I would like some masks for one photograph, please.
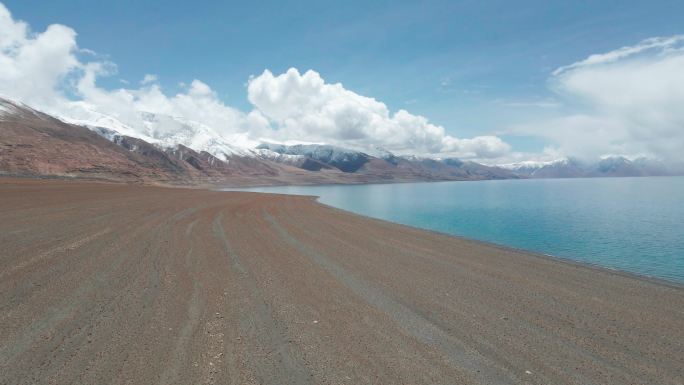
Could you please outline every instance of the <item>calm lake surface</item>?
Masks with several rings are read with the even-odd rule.
[[[684,282],[684,177],[645,177],[641,178],[609,178],[520,180],[364,185],[289,186],[243,189],[251,191],[319,196],[322,203],[363,215],[460,236],[466,237],[673,281]]]

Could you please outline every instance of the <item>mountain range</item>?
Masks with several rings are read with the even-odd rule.
[[[83,105],[77,105],[79,113],[67,118],[53,116],[12,100],[0,98],[0,175],[34,177],[75,178],[153,184],[230,186],[293,184],[357,183],[532,178],[668,175],[683,174],[684,168],[667,167],[664,163],[642,158],[631,161],[621,157],[606,158],[596,163],[586,163],[572,158],[544,163],[524,163],[494,166],[453,158],[438,159],[413,156],[398,156],[379,147],[370,153],[322,144],[299,144],[289,145],[264,142],[253,145],[240,136],[226,136],[203,124],[172,116],[147,113],[141,114],[139,127],[132,127]]]
[[[617,177],[662,176],[684,175],[684,164],[668,164],[661,161],[642,157],[631,160],[621,156],[611,156],[592,162],[585,161],[575,158],[566,158],[548,162],[524,162],[516,164],[500,165],[499,167],[512,171],[521,177],[534,178],[564,178]]]

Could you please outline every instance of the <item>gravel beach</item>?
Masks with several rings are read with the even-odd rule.
[[[684,291],[682,287],[362,217],[322,205],[310,197],[77,182],[0,178],[0,384],[631,384],[684,384]]]

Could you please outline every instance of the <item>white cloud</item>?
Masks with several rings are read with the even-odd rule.
[[[195,79],[174,95],[164,93],[155,75],[145,75],[138,87],[106,89],[97,84],[98,79],[116,74],[116,66],[106,61],[92,51],[78,47],[74,29],[54,23],[41,32],[33,32],[25,22],[15,20],[5,6],[0,3],[0,94],[21,101],[50,113],[86,120],[94,114],[105,115],[121,121],[139,135],[153,135],[160,127],[146,123],[144,112],[169,115],[196,122],[228,141],[253,144],[261,140],[322,142],[365,149],[380,146],[395,152],[440,156],[456,156],[491,162],[500,159],[558,156],[598,157],[606,154],[641,155],[677,160],[684,159],[684,35],[650,38],[634,45],[595,55],[555,70],[548,82],[557,95],[549,101],[511,102],[507,106],[526,107],[558,107],[559,114],[573,108],[576,112],[537,122],[517,125],[510,132],[543,137],[552,145],[542,154],[523,154],[512,151],[509,145],[496,136],[484,136],[462,139],[447,134],[444,128],[403,109],[393,112],[381,101],[352,92],[339,83],[328,83],[315,71],[299,72],[295,68],[277,76],[268,71],[249,79],[247,86],[248,99],[255,106],[252,111],[244,112],[223,103],[209,85]]]
[[[605,53],[591,55],[585,59],[566,66],[562,66],[554,71],[552,75],[557,76],[565,72],[583,67],[587,67],[610,63],[645,52],[653,50],[662,51],[666,52],[671,49],[676,49],[677,45],[684,41],[684,35],[676,35],[669,37],[655,37],[644,40],[633,46],[627,46]]]
[[[414,115],[402,109],[392,114],[384,103],[355,93],[346,89],[340,83],[328,84],[317,72],[309,70],[301,75],[297,69],[292,68],[277,76],[267,70],[257,77],[251,78],[248,84],[248,99],[263,115],[273,122],[276,128],[275,135],[283,140],[296,138],[308,141],[317,141],[362,148],[378,146],[400,153],[447,154],[469,158],[488,158],[500,156],[509,151],[510,147],[499,138],[492,136],[484,136],[471,139],[459,139],[446,134],[443,127],[430,123],[425,117]]]
[[[684,156],[684,77],[684,35],[647,39],[636,45],[601,54],[592,55],[585,60],[557,69],[550,81],[553,90],[572,105],[583,106],[575,113],[540,122],[515,126],[513,132],[542,136],[554,143],[558,150],[566,155],[586,157],[599,157],[606,154],[640,155],[680,161]]]
[[[550,163],[566,157],[556,149],[558,148],[550,147],[544,147],[541,152],[520,152],[512,151],[502,157],[497,158],[492,161],[484,161],[483,163],[488,165],[509,166],[525,164],[535,164]]]
[[[124,124],[116,126],[127,133],[147,138],[158,138],[165,122],[151,124],[144,112],[177,117],[201,124],[206,130],[223,138],[242,138],[243,143],[254,143],[261,139],[288,141],[298,140],[315,141],[365,149],[381,146],[391,151],[441,156],[451,155],[469,158],[494,158],[508,153],[511,147],[496,136],[482,136],[470,139],[460,139],[446,134],[443,127],[431,123],[425,118],[400,109],[392,114],[384,103],[349,91],[340,84],[327,84],[318,73],[310,70],[301,75],[295,68],[276,76],[269,71],[250,79],[247,86],[248,96],[255,109],[247,113],[223,104],[210,86],[196,79],[173,96],[163,93],[156,75],[146,74],[137,88],[126,88],[106,89],[97,84],[99,78],[116,75],[116,65],[98,58],[95,52],[78,47],[74,30],[62,25],[51,25],[43,33],[32,33],[26,23],[14,20],[8,10],[0,3],[0,93],[58,115],[82,122],[97,116],[98,121],[116,120]],[[177,126],[163,135],[181,135]],[[84,61],[81,56],[88,56],[91,61]]]
[[[142,85],[147,85],[149,84],[158,82],[158,76],[154,74],[146,74],[143,78],[140,83]]]
[[[80,64],[74,54],[76,47],[76,33],[70,28],[60,25],[50,25],[44,32],[36,34],[31,33],[27,24],[20,21],[14,21],[7,8],[0,4],[0,93],[22,100],[28,103],[41,105],[53,102],[61,97],[60,88],[67,75],[79,68]]]
[[[124,123],[137,128],[142,125],[144,117],[140,112],[148,112],[179,117],[198,122],[214,128],[224,134],[238,133],[257,127],[250,127],[247,114],[224,104],[218,99],[214,91],[206,84],[198,80],[194,80],[181,92],[173,96],[168,96],[162,92],[161,88],[157,83],[147,82],[138,89],[124,89],[106,90],[97,86],[96,79],[103,69],[98,63],[86,65],[84,74],[79,80],[76,86],[77,93],[82,99],[99,111],[112,115]]]
[[[5,6],[0,3],[0,94],[21,101],[50,113],[77,121],[88,121],[96,118],[100,121],[106,120],[129,135],[139,136],[148,139],[158,134],[151,131],[163,128],[146,121],[143,112],[168,115],[194,121],[211,128],[218,136],[248,139],[253,135],[260,135],[268,129],[268,122],[257,113],[245,113],[223,104],[208,85],[195,79],[178,94],[170,96],[162,92],[156,75],[148,74],[141,80],[139,88],[122,88],[107,90],[97,85],[98,78],[116,74],[116,64],[104,61],[82,62],[77,55],[83,53],[97,59],[96,55],[77,46],[75,32],[64,25],[51,25],[43,33],[32,33],[26,23],[14,20]]]

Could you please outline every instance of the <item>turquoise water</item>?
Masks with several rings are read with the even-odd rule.
[[[466,237],[673,281],[684,282],[684,177],[654,177],[650,178],[613,178],[518,180],[365,185],[290,186],[247,189],[251,191],[270,192],[319,196],[321,202],[342,209],[377,218],[460,236]]]

